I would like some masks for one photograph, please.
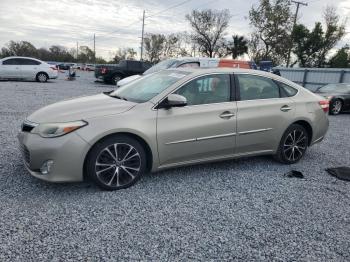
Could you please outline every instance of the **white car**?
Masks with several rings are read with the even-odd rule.
[[[0,59],[0,79],[2,80],[6,79],[7,80],[34,80],[40,82],[45,82],[49,79],[56,79],[58,76],[58,70],[55,65],[51,65],[43,61],[34,58],[26,57],[20,57],[15,56],[11,57]]]

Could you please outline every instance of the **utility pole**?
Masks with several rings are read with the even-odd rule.
[[[78,61],[78,41],[76,44],[76,57]]]
[[[296,10],[295,14],[294,19],[292,30],[292,34],[293,33],[295,25],[296,25],[296,22],[299,10],[299,6],[301,5],[308,6],[308,4],[303,2],[292,0],[291,2],[296,4]],[[291,48],[293,47],[290,47],[289,50],[287,60],[287,67],[289,67],[291,52]]]
[[[95,34],[94,35],[94,44],[93,48],[94,52],[94,60],[93,58],[94,64],[96,64],[96,48],[95,50],[96,45],[96,41]]]
[[[143,11],[143,15],[142,30],[141,45],[141,55],[140,59],[142,62],[143,58],[143,47],[144,43],[143,45],[144,41],[144,33],[145,17],[145,10]]]

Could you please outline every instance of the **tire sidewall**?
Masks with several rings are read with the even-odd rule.
[[[128,188],[136,183],[146,171],[147,167],[147,160],[145,151],[141,144],[137,140],[125,135],[114,135],[116,136],[111,136],[104,139],[96,143],[92,148],[89,153],[87,157],[86,164],[86,173],[88,178],[101,188],[107,190],[116,190]],[[114,144],[116,143],[126,143],[132,145],[138,152],[140,156],[141,161],[141,165],[140,170],[134,180],[128,184],[118,187],[114,187],[106,185],[98,179],[95,170],[95,166],[96,160],[101,151],[110,145]]]

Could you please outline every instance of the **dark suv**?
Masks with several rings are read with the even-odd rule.
[[[119,63],[120,64],[114,65],[102,65],[96,66],[95,71],[95,77],[100,80],[101,80],[106,83],[116,85],[117,82],[123,78],[138,74],[142,74],[145,71],[151,67],[151,64],[147,62],[128,60],[124,60]]]

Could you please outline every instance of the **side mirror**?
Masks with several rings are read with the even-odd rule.
[[[158,108],[164,108],[168,109],[172,107],[182,107],[187,105],[187,99],[183,96],[176,94],[171,94],[159,104]]]

